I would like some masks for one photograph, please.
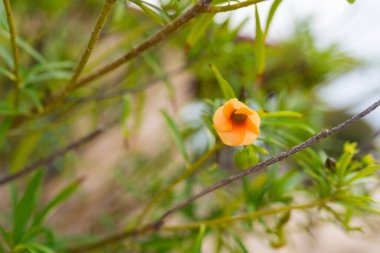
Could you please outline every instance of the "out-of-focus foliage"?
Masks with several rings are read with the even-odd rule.
[[[1,5],[0,62],[0,176],[16,172],[73,141],[83,131],[88,131],[98,125],[118,125],[126,140],[127,152],[114,168],[103,168],[112,178],[112,184],[128,197],[110,205],[129,205],[130,211],[123,208],[92,221],[96,229],[67,237],[60,234],[58,228],[49,225],[48,216],[80,189],[80,180],[74,178],[77,161],[81,159],[81,154],[70,152],[37,170],[34,174],[0,189],[1,196],[10,195],[5,204],[1,203],[0,220],[0,253],[11,252],[65,252],[70,245],[95,241],[103,234],[140,226],[147,221],[155,219],[176,203],[189,197],[201,189],[303,141],[330,123],[331,116],[323,110],[324,106],[315,96],[316,89],[359,65],[360,61],[350,57],[334,45],[324,48],[317,47],[313,36],[307,28],[307,24],[300,24],[293,35],[283,41],[275,42],[266,37],[270,24],[281,1],[274,1],[271,13],[267,19],[256,10],[251,17],[256,23],[255,39],[240,33],[246,21],[231,29],[229,18],[220,24],[214,21],[214,14],[203,14],[193,20],[164,43],[160,44],[124,65],[112,74],[95,80],[91,85],[72,91],[59,105],[50,111],[45,108],[52,98],[66,87],[104,2],[100,0],[72,1],[12,1],[18,36],[17,40],[20,56],[21,89],[15,88],[14,66],[7,22],[3,5]],[[359,229],[351,225],[352,218],[379,213],[371,197],[378,186],[377,163],[371,153],[370,127],[366,125],[366,136],[351,138],[331,138],[327,144],[318,145],[301,152],[253,177],[248,177],[199,200],[180,210],[173,221],[178,226],[122,242],[117,241],[93,252],[202,252],[202,246],[209,237],[215,242],[215,252],[250,252],[243,239],[254,233],[274,248],[285,246],[287,241],[288,223],[299,222],[291,217],[299,209],[311,224],[299,224],[304,227],[311,226],[318,220],[337,223],[347,230]],[[184,12],[191,2],[182,1],[162,1],[154,5],[144,1],[117,1],[83,75],[90,73],[121,56]],[[236,96],[259,112],[262,119],[261,134],[257,143],[241,148],[223,147],[217,138],[212,122],[213,112],[228,99]],[[166,143],[156,147],[153,155],[143,149],[135,147],[130,137],[138,135],[145,125],[155,126],[157,118],[149,119],[147,112],[161,112]],[[145,91],[154,85],[161,85],[173,110],[166,111],[153,105],[147,106],[153,98]],[[177,106],[176,95],[182,90],[192,91],[191,102],[184,106]],[[52,197],[46,183],[53,179],[67,183]],[[179,73],[191,74],[191,82],[177,84],[171,77]],[[68,220],[71,226],[81,227],[81,220]],[[176,68],[169,70],[164,66],[175,59]],[[147,150],[156,144],[144,140]],[[77,194],[78,198],[85,198],[92,193]],[[93,204],[89,209],[102,208]],[[217,0],[214,5],[226,2]],[[358,147],[366,147],[362,153]]]

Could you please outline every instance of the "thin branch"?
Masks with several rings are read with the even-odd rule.
[[[128,230],[119,232],[104,238],[94,243],[76,246],[69,249],[70,252],[83,252],[105,246],[115,242],[123,240],[129,237],[134,237],[162,229],[164,223],[167,218],[177,211],[189,205],[198,199],[237,180],[249,175],[256,174],[271,165],[281,161],[288,157],[306,149],[313,145],[314,145],[349,126],[370,113],[380,106],[380,99],[358,114],[336,126],[330,129],[324,129],[307,140],[264,161],[248,169],[235,174],[208,187],[202,190],[198,193],[174,206],[167,211],[157,220],[146,225],[141,228]]]
[[[20,94],[21,83],[19,71],[19,54],[16,39],[17,38],[15,26],[12,11],[11,5],[9,0],[3,0],[4,5],[7,17],[7,21],[9,26],[10,36],[14,66],[13,67],[13,72],[15,79],[15,86],[16,86],[14,102],[16,108],[18,107]]]
[[[174,231],[188,229],[196,229],[203,225],[208,227],[213,226],[217,226],[222,224],[226,224],[237,221],[257,219],[259,217],[280,213],[289,211],[297,209],[301,209],[302,210],[325,205],[329,201],[325,200],[318,200],[307,204],[303,204],[288,206],[284,206],[273,208],[263,209],[247,213],[240,214],[238,215],[218,218],[210,220],[200,221],[181,225],[167,226],[163,226],[161,229],[165,231]]]
[[[72,103],[83,103],[91,101],[95,101],[98,102],[102,100],[112,99],[115,98],[120,97],[126,94],[127,93],[135,93],[140,92],[153,86],[159,84],[162,79],[164,79],[174,77],[182,73],[186,68],[192,64],[192,62],[189,62],[185,64],[173,70],[172,70],[165,74],[161,75],[156,78],[153,78],[153,79],[142,83],[132,87],[122,88],[113,90],[110,92],[104,94],[89,96],[74,98],[76,97],[69,97],[67,98],[67,102]]]
[[[204,13],[215,13],[226,12],[242,8],[247,7],[261,2],[268,1],[266,0],[249,0],[245,1],[239,2],[235,4],[231,4],[222,6],[209,6],[209,7],[204,9],[203,12]]]
[[[83,53],[79,62],[68,85],[61,95],[61,98],[65,96],[73,89],[75,89],[76,83],[80,75],[84,69],[92,53],[94,48],[98,41],[101,32],[116,1],[117,0],[106,0],[92,33],[87,45],[86,49]]]
[[[89,134],[59,150],[54,152],[48,156],[29,165],[17,172],[6,176],[2,178],[0,178],[0,187],[7,184],[8,183],[21,178],[26,175],[38,169],[39,167],[50,164],[54,161],[68,152],[77,148],[89,142],[95,138],[104,131],[105,127],[100,127],[95,130]]]
[[[81,87],[90,82],[116,69],[125,63],[135,58],[140,55],[147,50],[151,48],[161,42],[165,39],[170,35],[179,30],[182,26],[186,24],[192,19],[200,13],[207,6],[208,6],[211,0],[205,0],[199,2],[169,23],[160,30],[124,55],[93,73],[86,76],[78,81],[75,85],[77,87]]]
[[[93,73],[88,75],[78,81],[75,86],[79,88],[108,73],[116,69],[127,62],[137,57],[147,50],[161,42],[177,31],[195,17],[203,13],[211,13],[224,12],[241,8],[261,2],[265,1],[267,0],[250,0],[231,5],[223,6],[210,6],[211,0],[201,0],[196,4],[192,7],[179,16],[160,30],[137,46],[124,55]]]

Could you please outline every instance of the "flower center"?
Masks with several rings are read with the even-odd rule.
[[[243,114],[239,114],[235,113],[236,109],[231,115],[231,119],[236,123],[242,123],[246,120],[247,116],[248,115]]]

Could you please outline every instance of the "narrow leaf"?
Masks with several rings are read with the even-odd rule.
[[[36,215],[33,224],[34,227],[42,224],[49,213],[56,207],[68,199],[78,188],[80,186],[81,180],[75,180],[64,188]]]
[[[289,118],[301,118],[302,116],[302,114],[296,112],[290,111],[278,111],[274,112],[265,112],[262,114],[262,118],[280,118],[284,117]]]
[[[193,47],[199,41],[212,23],[214,16],[215,15],[202,15],[202,16],[195,20],[192,26],[188,36],[186,40],[186,46],[189,48]]]
[[[37,199],[38,190],[40,186],[42,179],[43,171],[39,169],[34,175],[31,181],[25,190],[24,194],[20,201],[16,206],[13,216],[13,229],[12,234],[14,244],[18,244],[22,239],[29,221],[32,215],[35,210]]]
[[[164,111],[162,111],[162,116],[163,114],[166,123],[169,128],[173,138],[183,157],[187,165],[191,163],[190,162],[189,156],[185,147],[184,141],[182,136],[177,126],[171,117]]]
[[[221,90],[225,99],[230,100],[228,99],[236,98],[235,92],[233,90],[231,86],[223,77],[219,71],[214,65],[210,65],[210,66],[216,77],[219,84]]]
[[[202,247],[204,236],[205,238],[206,226],[203,224],[202,224],[199,230],[199,232],[198,234],[192,250],[193,253],[202,253]]]
[[[265,69],[266,60],[265,57],[266,54],[265,49],[265,38],[261,27],[259,14],[257,5],[255,5],[255,13],[256,27],[255,48],[256,63],[257,67],[257,72],[258,76],[262,75],[264,73]]]
[[[275,14],[277,9],[282,1],[283,0],[275,0],[271,6],[267,19],[264,35],[266,37],[268,33],[270,25],[273,19],[274,15]]]

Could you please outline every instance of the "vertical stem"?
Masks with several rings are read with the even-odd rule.
[[[61,95],[60,97],[63,97],[75,87],[75,84],[83,70],[88,61],[97,42],[100,34],[114,5],[116,1],[117,0],[106,0],[106,1],[101,12],[99,16],[96,24],[93,30],[90,38],[87,45],[86,49],[83,53],[71,79],[68,85]]]
[[[7,17],[7,21],[9,26],[10,36],[12,51],[14,66],[13,65],[13,70],[15,77],[16,92],[15,95],[15,104],[17,108],[17,106],[19,102],[19,90],[21,87],[21,85],[19,73],[19,55],[16,40],[16,32],[13,17],[11,6],[9,0],[3,0],[4,5]]]

